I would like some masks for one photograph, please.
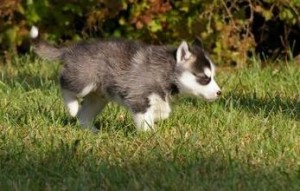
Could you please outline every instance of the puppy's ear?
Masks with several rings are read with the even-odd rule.
[[[198,46],[202,48],[203,48],[203,44],[201,38],[200,37],[196,37],[192,44],[194,46]]]
[[[188,45],[186,41],[182,41],[180,45],[177,49],[176,54],[176,59],[177,63],[181,64],[182,63],[183,63],[188,60],[191,56],[191,53],[190,53]]]

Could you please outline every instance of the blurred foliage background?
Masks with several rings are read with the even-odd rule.
[[[182,39],[192,41],[195,37],[199,37],[203,40],[204,46],[211,54],[218,65],[233,65],[239,67],[246,66],[249,56],[258,55],[263,59],[273,60],[279,58],[287,59],[297,56],[300,51],[300,0],[63,0],[0,0],[0,56],[8,62],[14,55],[28,52],[30,48],[30,41],[28,33],[32,25],[38,26],[41,32],[42,38],[60,44],[69,41],[91,38],[117,38],[136,39],[155,44],[179,44]]]

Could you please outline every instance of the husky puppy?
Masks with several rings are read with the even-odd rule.
[[[141,42],[117,40],[102,40],[100,41],[94,41],[82,42],[61,48],[57,48],[44,42],[39,41],[34,44],[34,51],[41,57],[50,60],[60,60],[63,64],[59,78],[62,95],[66,106],[71,116],[77,116],[82,126],[91,128],[97,130],[93,125],[93,121],[109,101],[114,101],[128,108],[132,113],[137,129],[146,130],[153,128],[155,120],[168,118],[171,111],[169,100],[170,95],[177,93],[188,93],[196,96],[200,96],[209,101],[215,100],[220,96],[221,91],[215,80],[215,67],[208,55],[199,44],[201,43],[197,40],[190,46],[183,40],[178,47],[147,45]],[[38,35],[38,29],[33,27],[31,31],[31,37],[35,39]],[[79,102],[79,98],[82,98],[82,102]]]

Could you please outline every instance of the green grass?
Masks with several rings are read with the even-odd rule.
[[[103,127],[98,135],[81,129],[76,121],[67,115],[60,96],[57,81],[57,76],[59,65],[25,57],[16,59],[11,65],[0,65],[0,190],[143,190],[300,190],[300,71],[298,66],[282,66],[260,70],[258,66],[234,71],[219,69],[218,80],[223,88],[223,98],[213,103],[208,103],[194,97],[180,96],[173,99],[173,111],[170,118],[157,124],[156,131],[143,133],[135,132],[132,119],[126,110],[114,104],[110,104],[101,116],[97,118],[97,125]]]

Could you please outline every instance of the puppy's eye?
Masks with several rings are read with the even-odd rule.
[[[211,78],[205,75],[197,77],[197,81],[202,85],[207,85],[211,80]]]

